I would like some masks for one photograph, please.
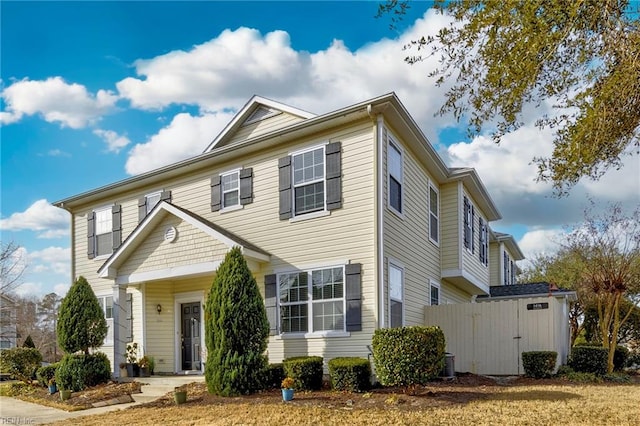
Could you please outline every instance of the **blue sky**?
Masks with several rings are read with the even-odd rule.
[[[450,166],[476,167],[505,218],[492,227],[515,235],[527,255],[553,248],[551,241],[563,225],[579,221],[588,194],[599,202],[614,201],[637,204],[640,191],[640,167],[637,156],[626,161],[624,170],[609,173],[601,182],[581,182],[567,199],[554,199],[549,186],[535,182],[535,167],[530,164],[531,158],[551,152],[551,133],[534,128],[535,118],[550,110],[548,105],[527,111],[525,127],[508,136],[498,148],[484,134],[468,141],[463,123],[457,123],[450,117],[433,117],[443,100],[444,91],[425,76],[434,64],[431,60],[414,67],[404,64],[402,47],[408,40],[437,31],[448,19],[428,11],[429,3],[417,1],[396,31],[388,29],[389,19],[375,19],[377,2],[1,2],[1,84],[0,88],[1,186],[0,228],[3,244],[11,240],[21,245],[29,265],[20,292],[26,294],[64,293],[70,282],[69,218],[64,211],[51,207],[50,203],[199,153],[254,93],[320,114],[394,90]]]

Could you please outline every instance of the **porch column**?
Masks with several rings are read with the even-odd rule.
[[[114,352],[113,356],[114,362],[114,377],[118,378],[120,374],[120,364],[125,361],[125,353],[128,336],[126,324],[127,316],[127,305],[126,288],[118,285],[113,285],[113,340],[114,344],[113,348]]]

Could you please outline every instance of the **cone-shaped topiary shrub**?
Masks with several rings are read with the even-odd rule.
[[[239,247],[235,247],[228,252],[218,269],[209,293],[205,308],[205,336],[207,351],[207,360],[205,368],[205,376],[209,392],[223,396],[229,396],[252,393],[262,388],[268,363],[264,354],[267,346],[269,327],[263,300],[255,280],[248,267]]]
[[[108,330],[103,310],[89,284],[81,275],[71,287],[61,304],[58,317],[57,330],[58,342],[66,353],[73,353],[81,351],[88,355],[90,348],[96,348],[102,345]]]
[[[36,348],[35,343],[34,343],[32,338],[29,334],[23,343],[22,347],[29,348]]]

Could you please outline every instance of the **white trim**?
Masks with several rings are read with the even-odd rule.
[[[290,170],[291,172],[291,205],[292,207],[291,212],[292,216],[290,220],[306,216],[310,218],[325,216],[327,214],[321,215],[317,214],[327,212],[327,198],[326,155],[326,147],[329,143],[328,141],[315,145],[306,147],[289,153],[291,160]],[[294,157],[320,149],[322,150],[323,172],[322,179],[317,179],[301,184],[296,185],[295,180],[295,174]],[[323,182],[323,205],[322,209],[311,212],[296,214],[296,206],[295,193],[297,187],[312,185],[312,184]]]
[[[392,257],[387,257],[387,282],[388,294],[387,292],[388,306],[389,322],[388,327],[392,327],[390,322],[391,320],[391,304],[392,296],[391,298],[390,279],[390,270],[392,266],[401,272],[401,282],[402,300],[399,301],[402,303],[402,322],[401,326],[404,326],[406,321],[405,308],[406,308],[405,291],[405,268],[403,264]],[[397,298],[392,300],[398,301]]]
[[[219,174],[220,178],[220,196],[221,212],[234,210],[238,209],[238,205],[241,209],[242,205],[240,203],[240,172],[241,168],[237,168]],[[235,190],[237,193],[237,203],[229,206],[225,206],[224,201],[224,195],[225,195],[223,178],[227,176],[233,175],[233,174],[237,175],[237,187]],[[226,191],[228,192],[234,192],[233,191]]]
[[[221,208],[219,211],[220,214],[223,214],[239,210],[242,210],[244,207],[244,205],[238,204],[237,205],[229,206],[231,207]]]
[[[348,260],[341,259],[339,260],[328,260],[319,262],[307,263],[302,263],[295,265],[289,265],[273,269],[273,273],[276,274],[302,272],[306,270],[310,270],[325,269],[343,266],[348,264],[351,262]]]
[[[430,179],[428,184],[427,205],[427,211],[428,215],[427,219],[428,229],[428,237],[431,242],[435,245],[439,247],[439,242],[441,238],[441,228],[440,224],[441,220],[440,215],[441,212],[440,207],[440,197],[439,190]],[[430,193],[432,188],[436,194],[437,198],[437,215],[436,217],[438,225],[437,226],[437,240],[433,240],[431,236],[431,200]]]
[[[295,155],[297,155],[301,154],[321,148],[324,150],[324,149],[329,143],[328,139],[326,140],[321,142],[310,144],[304,147],[302,147],[293,151],[289,151],[288,155],[292,157]],[[293,183],[293,178],[292,180],[292,185]]]
[[[289,219],[289,222],[292,223],[300,222],[306,220],[319,218],[329,216],[331,215],[331,211],[326,210],[326,196],[325,198],[325,210],[321,210],[309,213],[300,214]],[[292,208],[295,209],[295,206]],[[326,184],[325,187],[326,190]]]
[[[181,303],[189,303],[200,302],[201,320],[201,347],[204,348],[205,329],[204,322],[204,290],[202,291],[196,291],[180,293],[174,293],[174,347],[174,372],[183,372],[181,362],[181,316],[182,314]],[[204,360],[201,364],[201,372],[204,372]],[[203,358],[201,353],[201,359]]]
[[[386,162],[387,188],[387,205],[388,209],[402,219],[405,219],[405,210],[404,183],[404,176],[405,172],[404,161],[404,150],[394,137],[388,135],[387,140]],[[390,200],[391,182],[391,177],[389,157],[389,149],[391,145],[400,155],[401,176],[400,177],[400,205],[401,211],[396,210],[391,204]],[[388,134],[391,133],[387,129]]]
[[[116,284],[123,285],[168,278],[182,277],[204,275],[210,273],[215,272],[221,263],[220,259],[219,261],[213,261],[167,268],[150,271],[118,276],[116,279]]]
[[[436,305],[432,305],[432,301],[431,294],[432,287],[434,287],[438,289],[438,305],[442,304],[442,288],[441,283],[435,280],[431,279],[429,281],[430,286],[429,287],[429,306],[434,306]]]
[[[298,333],[282,333],[275,336],[275,340],[303,339],[310,339],[331,338],[335,338],[350,337],[352,332],[342,331],[318,331],[320,332]]]
[[[93,233],[94,255],[93,260],[99,260],[107,258],[113,254],[113,208],[116,204],[114,203],[109,204],[94,208],[92,211],[93,221]],[[97,212],[107,211],[110,222],[110,231],[98,235],[97,229]],[[111,252],[98,255],[98,236],[101,235],[106,235],[111,234]]]
[[[376,118],[376,127],[377,157],[376,166],[378,169],[378,187],[377,207],[378,243],[378,296],[378,328],[384,328],[385,324],[385,312],[384,285],[385,281],[384,266],[384,222],[385,218],[384,211],[384,171],[383,167],[384,159],[384,116],[380,113]]]
[[[483,291],[487,294],[490,294],[489,285],[481,282],[473,275],[469,273],[464,269],[449,269],[445,270],[442,270],[441,275],[442,278],[452,278],[461,277],[468,281],[473,285]]]
[[[101,347],[113,347],[115,343],[114,332],[114,318],[113,311],[114,307],[113,296],[113,291],[101,291],[94,294],[99,303],[105,317],[108,326],[111,332],[112,339],[108,342],[106,336]],[[106,308],[104,304],[105,303],[104,299],[111,296],[112,302],[112,311],[111,318],[106,318]],[[106,335],[109,336],[109,330]]]
[[[258,106],[241,125],[242,126],[248,125],[254,123],[260,122],[261,121],[278,115],[283,113],[283,111],[276,110],[272,108],[265,106]],[[251,119],[260,108],[265,109],[269,112],[263,116],[256,118]]]

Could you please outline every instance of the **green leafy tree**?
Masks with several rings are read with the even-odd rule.
[[[29,348],[36,348],[35,344],[31,336],[29,334],[23,343],[22,347]]]
[[[411,51],[404,61],[413,64],[435,55],[440,59],[439,65],[429,76],[436,78],[436,84],[449,87],[440,114],[451,113],[459,120],[468,120],[470,136],[477,134],[485,127],[491,127],[496,143],[504,135],[520,127],[525,117],[524,107],[531,104],[539,106],[546,101],[553,105],[554,113],[543,114],[537,125],[555,130],[554,149],[550,158],[536,158],[539,180],[552,181],[558,193],[564,193],[583,176],[597,179],[611,167],[621,167],[623,155],[640,146],[640,31],[637,4],[628,0],[610,1],[590,0],[576,1],[526,0],[435,0],[434,8],[450,17],[452,21],[434,36],[420,37],[404,47]],[[392,28],[401,19],[412,2],[389,0],[379,6],[378,16],[390,16]]]
[[[207,354],[207,360],[205,368],[205,376],[209,392],[223,396],[229,396],[251,393],[261,389],[267,362],[265,355],[269,330],[265,307],[256,282],[249,269],[239,247],[234,247],[228,253],[218,269],[209,293],[205,308],[205,326]]]
[[[67,353],[73,353],[81,351],[89,355],[89,349],[101,346],[107,334],[107,323],[102,309],[92,289],[84,277],[80,276],[70,289],[60,305],[57,326],[57,334],[60,347]]]

